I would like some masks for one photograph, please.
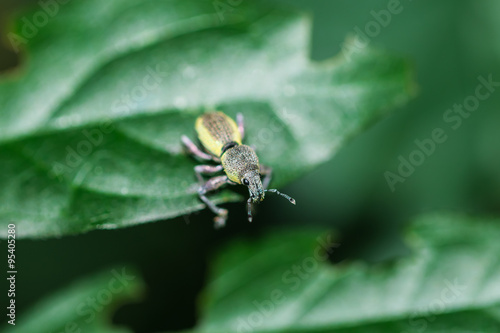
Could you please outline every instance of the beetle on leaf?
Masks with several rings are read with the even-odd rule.
[[[199,165],[194,168],[197,177],[201,185],[198,191],[200,199],[217,215],[214,220],[217,228],[225,225],[228,213],[226,209],[218,207],[207,198],[206,194],[217,189],[226,184],[234,185],[239,184],[247,186],[250,195],[247,201],[248,221],[252,222],[252,203],[257,203],[263,200],[266,192],[275,193],[287,199],[295,205],[295,200],[289,196],[274,189],[267,189],[271,179],[272,172],[271,168],[260,164],[254,149],[241,143],[244,137],[244,125],[242,113],[237,115],[237,124],[228,116],[221,112],[208,112],[198,117],[195,124],[195,129],[202,145],[208,153],[203,152],[186,136],[182,135],[182,142],[190,153],[203,160],[214,162],[218,165]],[[204,182],[203,175],[212,175],[223,170],[226,175],[216,176]]]

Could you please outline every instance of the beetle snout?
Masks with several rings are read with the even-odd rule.
[[[254,202],[259,202],[264,200],[265,194],[263,190],[261,189],[260,188],[257,192],[257,194],[254,198]]]
[[[261,186],[257,186],[253,185],[255,186],[250,186],[249,191],[250,189],[250,195],[254,203],[257,203],[264,200],[265,194],[265,193],[262,187]]]

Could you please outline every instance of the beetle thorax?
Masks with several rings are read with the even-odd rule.
[[[241,180],[244,176],[257,173],[260,178],[259,167],[259,163],[258,158],[254,150],[250,147],[246,145],[238,145],[228,150],[222,155],[221,160],[224,170],[229,179],[241,185]]]

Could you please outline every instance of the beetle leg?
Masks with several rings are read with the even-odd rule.
[[[194,167],[194,169],[195,173],[200,183],[203,183],[204,181],[202,174],[213,174],[223,170],[223,166],[221,165],[198,165]]]
[[[242,114],[240,113],[239,112],[236,116],[237,123],[240,134],[242,141],[244,138],[244,118]]]
[[[252,222],[253,219],[252,214],[252,199],[250,198],[248,198],[247,203],[247,211],[248,221],[251,222]]]
[[[260,173],[263,177],[264,175],[263,184],[263,188],[266,189],[267,189],[270,183],[272,176],[272,168],[264,165],[260,165]]]
[[[214,219],[215,223],[215,228],[219,228],[224,226],[227,218],[228,212],[226,209],[220,208],[218,207],[211,201],[206,197],[206,193],[212,191],[216,190],[223,185],[228,183],[229,178],[226,175],[214,177],[208,180],[204,185],[199,188],[198,193],[201,200],[207,205],[209,209],[217,215]]]
[[[199,158],[203,160],[210,161],[220,162],[220,159],[219,159],[200,150],[187,136],[183,135],[182,134],[181,140],[184,145],[192,155]]]

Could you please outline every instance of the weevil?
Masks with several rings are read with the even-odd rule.
[[[201,150],[184,134],[181,139],[187,150],[193,155],[201,160],[214,162],[218,165],[198,165],[194,167],[195,174],[200,184],[198,194],[200,198],[216,216],[214,219],[216,228],[224,226],[228,215],[228,210],[218,207],[206,196],[208,192],[214,191],[227,184],[234,185],[240,184],[246,186],[249,191],[249,197],[247,201],[247,211],[248,221],[252,223],[252,204],[264,200],[266,192],[275,193],[289,200],[292,204],[296,204],[295,199],[275,189],[267,189],[272,177],[272,168],[260,164],[257,155],[252,147],[242,144],[244,136],[244,119],[241,113],[237,114],[236,122],[231,118],[222,112],[207,112],[196,118],[195,127],[199,140],[205,151]],[[202,175],[212,175],[223,171],[225,175],[216,176],[205,181]]]

